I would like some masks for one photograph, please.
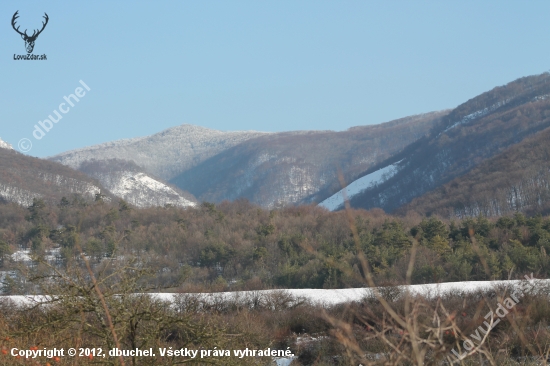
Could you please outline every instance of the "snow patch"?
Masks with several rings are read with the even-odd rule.
[[[13,149],[12,145],[4,141],[0,138],[0,148],[8,149],[13,150]]]
[[[543,95],[537,96],[533,98],[533,102],[534,101],[544,100],[550,97],[550,94],[545,94]]]
[[[173,127],[153,135],[138,138],[119,140],[69,151],[49,158],[51,160],[59,162],[78,170],[84,162],[94,160],[106,160],[115,158],[134,162],[148,173],[159,177],[164,180],[169,180],[179,175],[184,171],[217,154],[250,139],[270,134],[269,132],[247,131],[226,132],[186,124]]]
[[[356,180],[343,189],[321,202],[319,205],[326,208],[331,211],[335,210],[339,207],[344,204],[344,189],[348,199],[349,199],[365,190],[383,182],[384,181],[390,178],[397,173],[399,169],[398,164],[403,160],[401,160],[393,164],[387,166],[360,178]]]
[[[456,122],[450,126],[443,131],[446,132],[460,125],[467,123],[471,121],[482,117],[506,104],[510,102],[512,98],[509,98],[494,104],[488,107],[465,116],[459,121]]]
[[[290,357],[286,358],[283,357],[279,358],[274,358],[276,365],[277,366],[290,366],[293,360],[297,358],[295,357]]]
[[[19,250],[15,252],[11,255],[11,259],[16,262],[29,262],[32,260],[31,256],[30,249],[26,249],[22,250]]]
[[[476,281],[454,282],[398,286],[403,293],[408,292],[412,295],[419,295],[431,298],[448,294],[453,294],[468,293],[480,290],[485,290],[489,291],[498,286],[519,286],[526,280],[499,280],[495,281]],[[303,298],[320,305],[329,306],[356,301],[362,301],[365,297],[374,296],[373,288],[350,288],[346,289],[290,289],[282,290],[297,298]],[[202,295],[205,300],[211,297],[217,299],[234,300],[236,296],[245,297],[248,295],[252,296],[260,294],[266,294],[275,293],[281,290],[261,290],[259,291],[225,292],[219,293],[204,293],[196,295]],[[163,293],[157,293],[153,295],[164,300],[172,301],[177,294]],[[531,281],[538,286],[550,286],[550,279],[535,279]]]
[[[0,199],[4,200],[8,202],[13,202],[23,206],[28,206],[32,205],[34,198],[39,198],[43,196],[31,191],[5,184],[0,184]]]
[[[197,293],[192,295],[198,296],[202,300],[212,299],[212,301],[233,301],[238,298],[255,297],[259,295],[266,295],[283,291],[297,298],[309,300],[313,303],[325,306],[329,306],[356,301],[361,301],[366,297],[374,296],[373,288],[349,288],[347,289],[302,289],[268,290],[212,293]],[[404,293],[408,292],[412,295],[420,295],[430,298],[434,298],[448,294],[456,294],[469,293],[481,290],[490,291],[496,287],[501,286],[521,286],[525,280],[499,280],[495,281],[476,281],[454,282],[399,286],[400,290]],[[0,299],[11,299],[20,303],[25,303],[36,301],[45,298],[42,296],[0,296]],[[151,293],[150,295],[159,299],[172,302],[182,294],[170,293]],[[528,281],[536,287],[550,285],[550,279],[535,279]]]
[[[114,179],[109,182],[105,182],[108,189],[115,195],[138,207],[161,206],[169,204],[181,207],[191,207],[196,206],[196,203],[184,198],[172,188],[142,172],[130,172],[128,171],[118,175],[118,179]]]
[[[76,193],[81,194],[85,196],[94,197],[96,193],[100,193],[101,188],[91,183],[86,182],[60,175],[56,174],[44,173],[40,173],[39,175],[42,180],[46,183],[53,183],[54,185],[61,186],[67,191],[71,193]]]

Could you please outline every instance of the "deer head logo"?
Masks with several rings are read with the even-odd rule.
[[[35,42],[39,34],[43,31],[47,24],[49,19],[47,14],[45,12],[45,22],[43,22],[42,29],[38,30],[34,30],[33,34],[31,36],[27,35],[27,30],[24,32],[19,31],[19,25],[16,29],[16,20],[19,16],[17,10],[12,18],[12,22],[11,23],[13,28],[17,33],[21,35],[22,38],[25,42],[25,46],[28,54],[32,53],[34,48]]]

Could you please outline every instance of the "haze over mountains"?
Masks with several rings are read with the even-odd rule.
[[[23,155],[10,148],[0,147],[0,201],[17,203],[26,206],[32,205],[34,197],[58,203],[62,197],[71,198],[71,194],[76,194],[85,199],[93,199],[97,193],[105,194],[109,198],[109,193],[101,186],[99,182],[83,173],[57,163]]]
[[[69,201],[94,200],[97,194],[103,195],[105,200],[122,199],[137,207],[161,206],[170,205],[182,207],[195,206],[197,202],[194,197],[157,179],[151,177],[140,168],[130,162],[122,162],[114,160],[107,160],[98,165],[94,161],[82,163],[80,172],[58,163],[23,155],[16,151],[8,144],[0,139],[0,201],[13,202],[26,206],[32,205],[34,198],[57,203],[64,197]]]
[[[124,164],[119,164],[117,174],[112,167],[100,167],[104,165],[112,165],[112,159],[130,163],[147,174],[165,179],[182,190],[189,192],[200,200],[216,202],[244,198],[268,208],[297,203],[310,203],[339,188],[337,170],[341,167],[345,180],[351,181],[357,178],[367,169],[383,161],[421,137],[433,127],[446,112],[434,112],[402,119],[378,125],[356,127],[343,132],[325,131],[303,131],[276,133],[246,132],[221,132],[195,126],[182,125],[145,138],[118,141],[67,152],[50,159],[81,170],[91,161],[95,170],[100,169],[118,175],[128,174]],[[112,190],[117,191],[106,174],[90,174]]]
[[[96,188],[72,188],[71,192],[85,195],[92,190],[101,189],[138,207],[173,205],[183,207],[193,206],[202,201],[216,202],[245,198],[268,209],[287,205],[320,203],[331,210],[342,208],[341,181],[349,183],[347,191],[352,207],[368,209],[378,207],[390,212],[406,213],[413,210],[423,214],[438,214],[449,217],[461,217],[482,214],[490,216],[516,211],[548,212],[550,199],[549,176],[550,167],[548,145],[550,121],[550,73],[525,77],[472,98],[454,109],[413,116],[377,125],[359,126],[343,131],[301,131],[270,133],[254,131],[224,132],[186,124],[146,137],[115,141],[70,151],[51,157],[49,162],[37,159],[32,161],[12,150],[10,145],[0,140],[0,150],[4,159],[15,160],[24,166],[43,166],[62,172],[59,163],[67,166],[61,175],[77,177],[69,167],[80,171],[78,179]],[[18,196],[17,202],[28,203],[33,194],[56,196],[51,192],[42,192],[36,187],[30,189],[22,177],[26,174],[12,167],[0,174],[0,184],[5,184],[0,197],[9,201]]]
[[[416,211],[430,215],[437,214],[446,217],[456,217],[460,218],[479,215],[490,216],[497,216],[508,215],[515,212],[526,212],[530,214],[549,212],[550,203],[550,127],[531,136],[501,153],[483,162],[465,174],[458,177],[428,193],[415,199],[410,203],[400,208],[398,213],[405,213],[410,210]]]
[[[291,204],[313,203],[322,199],[328,194],[340,188],[337,169],[341,169],[345,181],[351,182],[361,176],[364,171],[388,158],[424,135],[438,122],[445,112],[434,112],[402,119],[377,125],[356,127],[343,132],[325,131],[304,131],[279,133],[262,136],[246,141],[213,157],[173,178],[171,182],[181,188],[189,191],[202,200],[217,202],[245,198],[257,204],[270,208]]]
[[[224,132],[187,124],[179,125],[153,135],[139,138],[119,140],[83,148],[69,151],[55,156],[50,159],[77,169],[84,162],[92,160],[108,160],[114,158],[127,161],[132,161],[151,174],[165,180],[169,180],[186,170],[215,155],[244,141],[267,133],[254,131],[232,132]]]
[[[529,158],[515,159],[526,165],[522,169],[530,174],[524,179],[533,179],[540,173],[541,180],[536,182],[538,193],[536,199],[523,194],[499,193],[495,190],[513,192],[521,181],[513,173],[511,157],[518,154],[503,155],[493,168],[499,167],[506,183],[502,180],[485,180],[487,170],[478,173],[475,180],[473,171],[465,180],[457,179],[485,161],[501,154],[506,154],[508,149],[531,136],[536,137],[536,144],[547,145],[548,139],[545,131],[550,125],[550,73],[525,77],[480,95],[459,106],[441,120],[429,134],[406,148],[391,160],[401,160],[399,171],[387,180],[351,198],[351,206],[369,208],[379,207],[391,212],[434,189],[457,178],[451,186],[466,190],[460,183],[478,187],[469,191],[478,197],[473,200],[465,195],[457,196],[452,194],[458,190],[448,190],[444,197],[439,189],[438,201],[445,199],[450,206],[445,211],[433,201],[427,213],[435,210],[440,213],[445,212],[449,216],[458,216],[484,214],[494,215],[517,210],[544,209],[548,207],[549,193],[548,180],[542,179],[550,168],[549,157],[545,149],[529,149]],[[423,205],[411,205],[420,209]],[[480,194],[487,194],[482,200]],[[503,200],[502,195],[509,197]],[[427,198],[419,201],[426,202]]]

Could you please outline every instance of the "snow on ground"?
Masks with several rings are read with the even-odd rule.
[[[204,293],[193,294],[204,300],[232,300],[248,298],[260,295],[265,295],[279,291],[284,291],[297,298],[304,298],[316,304],[327,306],[335,305],[343,303],[362,300],[366,295],[373,295],[372,289],[367,288],[351,288],[347,289],[297,289],[275,290],[244,291],[236,292]],[[417,294],[432,297],[448,294],[459,294],[465,292],[473,292],[481,289],[490,290],[498,286],[506,285],[510,286],[518,286],[521,280],[503,280],[501,281],[484,281],[450,282],[446,283],[400,286],[403,291],[407,290],[412,294]],[[10,299],[18,303],[24,301],[33,302],[43,297],[37,296],[0,296],[0,299]],[[160,299],[171,301],[180,294],[168,293],[156,293],[151,295],[153,295]],[[533,281],[538,285],[546,286],[550,286],[550,279],[534,279]]]
[[[14,202],[23,206],[29,207],[28,206],[32,205],[34,198],[40,198],[41,196],[40,194],[23,189],[18,187],[0,183],[0,198],[6,201],[10,202]]]
[[[13,149],[12,145],[4,141],[0,138],[0,148],[3,148],[13,150]]]
[[[142,172],[123,172],[117,181],[111,182],[103,182],[108,189],[115,195],[122,198],[131,203],[139,207],[147,207],[156,205],[163,206],[166,204],[171,204],[180,207],[196,206],[196,203],[186,199],[179,194],[172,188]]]
[[[534,101],[544,100],[550,97],[550,94],[545,94],[543,95],[537,96],[533,98],[533,102]]]
[[[27,262],[32,260],[32,259],[30,255],[30,249],[24,249],[16,251],[12,254],[11,255],[11,259],[16,262]]]
[[[414,294],[421,294],[430,297],[447,294],[460,294],[466,292],[472,292],[481,289],[490,290],[496,286],[507,285],[518,286],[521,280],[509,280],[507,281],[475,281],[417,285],[401,286],[402,290],[407,290]],[[304,298],[321,305],[334,305],[347,302],[362,300],[366,295],[373,294],[372,290],[367,288],[352,288],[350,289],[289,289],[285,291],[298,298]],[[234,300],[240,298],[248,298],[256,296],[259,294],[269,294],[280,290],[262,290],[258,291],[229,292],[215,293],[204,293],[196,295],[203,299],[215,301],[219,301],[219,299]],[[0,301],[7,298],[17,304],[34,304],[51,301],[52,297],[42,296],[0,296]],[[289,366],[296,357],[290,357],[272,358],[277,366]],[[171,301],[179,294],[165,293],[151,294],[161,299]],[[539,280],[535,279],[534,282],[539,285],[550,286],[550,279]],[[304,342],[310,340],[315,340],[315,338],[299,339],[297,340]]]
[[[275,362],[277,366],[289,366],[296,357],[291,357],[287,358],[274,358]]]
[[[245,131],[225,132],[187,124],[179,125],[149,136],[122,140],[118,140],[65,152],[48,159],[60,162],[77,170],[83,162],[94,160],[106,160],[115,157],[122,160],[133,161],[148,172],[164,180],[168,181],[182,172],[211,157],[242,142],[253,138],[270,134],[269,132]]]
[[[483,117],[489,113],[493,111],[510,102],[512,98],[508,98],[508,99],[501,101],[481,110],[475,112],[464,116],[461,120],[456,122],[450,126],[446,128],[444,132],[446,132],[458,126],[469,122],[476,119]]]
[[[343,189],[321,202],[319,205],[326,208],[331,211],[335,210],[340,206],[344,204],[344,200],[343,191],[346,190],[346,194],[348,199],[370,187],[380,183],[392,177],[398,170],[398,164],[402,161],[389,165],[374,172],[364,176],[356,180]]]

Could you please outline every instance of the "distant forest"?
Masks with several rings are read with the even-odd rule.
[[[425,213],[436,213],[444,217],[461,217],[476,216],[480,214],[487,216],[501,216],[519,211],[532,215],[539,213],[550,213],[550,146],[548,142],[550,138],[550,127],[538,133],[505,150],[501,153],[481,163],[465,174],[460,176],[424,195],[415,199],[410,203],[400,208],[396,212],[403,213],[409,210]]]
[[[6,295],[32,291],[21,273],[21,262],[16,262],[10,254],[28,248],[33,259],[30,264],[45,261],[60,268],[81,259],[81,253],[85,254],[94,268],[103,262],[137,257],[141,266],[149,268],[157,274],[149,285],[165,288],[207,289],[216,291],[273,288],[328,288],[359,287],[365,285],[357,250],[363,251],[378,284],[387,285],[404,283],[412,245],[416,241],[418,247],[412,281],[416,284],[437,282],[521,278],[524,274],[533,272],[536,277],[548,277],[550,270],[550,218],[539,216],[527,217],[522,214],[489,219],[482,216],[455,221],[446,221],[433,217],[427,218],[411,214],[400,217],[387,215],[380,209],[331,212],[316,206],[303,206],[272,210],[261,209],[245,200],[218,204],[204,203],[199,208],[181,209],[172,207],[135,209],[123,201],[116,203],[104,202],[99,194],[94,203],[76,197],[64,198],[57,205],[50,205],[36,199],[28,209],[15,204],[0,204],[0,271],[13,274],[4,278],[3,291]],[[359,240],[354,242],[352,230],[357,230]]]

